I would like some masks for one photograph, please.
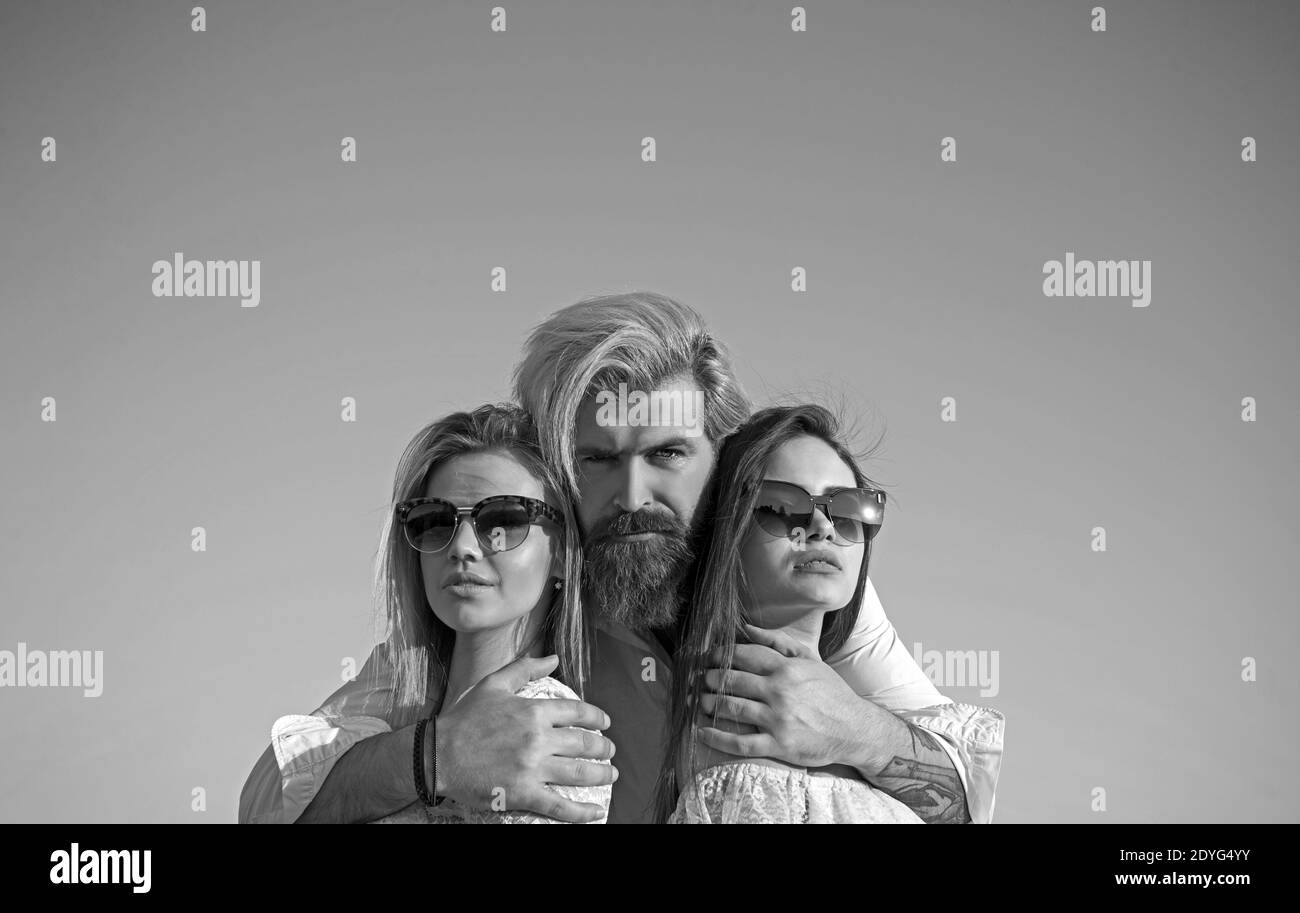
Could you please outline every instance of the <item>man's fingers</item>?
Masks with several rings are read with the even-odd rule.
[[[529,790],[518,797],[518,805],[512,807],[532,812],[564,822],[575,823],[590,823],[605,817],[606,811],[604,807],[589,803],[580,803],[568,799],[551,789],[540,787],[534,792]]]
[[[572,758],[586,758],[596,760],[609,760],[614,756],[616,744],[598,733],[576,728],[564,728],[554,730],[554,746],[551,753],[556,756]]]
[[[780,668],[789,658],[778,650],[764,644],[752,644],[737,644],[734,649],[732,663],[732,667],[758,674],[770,674]],[[722,666],[722,651],[714,650],[709,655],[709,663],[714,666]]]
[[[539,769],[540,778],[545,782],[561,786],[602,786],[611,784],[618,778],[618,772],[611,764],[566,757],[553,757],[546,760]]]
[[[529,668],[529,680],[536,680],[547,676],[558,668],[559,660],[557,653],[546,656],[533,658],[531,666]]]
[[[727,732],[711,727],[700,727],[697,731],[702,741],[711,748],[736,756],[749,758],[771,756],[775,748],[775,743],[770,736],[761,733],[742,735]]]
[[[555,727],[567,727],[574,726],[588,729],[603,730],[610,726],[610,718],[599,708],[583,701],[564,699],[550,699],[537,702],[542,705],[540,709]]]
[[[764,728],[768,717],[768,708],[763,704],[743,698],[728,696],[722,697],[712,694],[704,694],[701,698],[701,708],[704,712],[716,718],[730,720]]]
[[[790,658],[808,656],[807,648],[785,632],[768,630],[749,624],[745,624],[745,631],[753,643],[769,647]]]
[[[763,702],[766,696],[765,683],[761,676],[733,669],[724,674],[721,669],[712,668],[705,671],[704,682],[709,692],[724,693]]]
[[[762,644],[737,644],[734,651],[732,666],[737,669],[761,675],[771,674],[781,668],[782,664],[788,662],[788,658],[773,648]]]
[[[544,677],[557,668],[559,660],[557,654],[538,658],[521,657],[482,679],[480,686],[486,685],[491,689],[504,689],[513,694],[523,687],[528,681]]]

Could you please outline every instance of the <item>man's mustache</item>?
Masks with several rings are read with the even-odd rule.
[[[688,526],[673,514],[649,510],[639,510],[634,512],[623,512],[598,524],[589,537],[589,541],[602,541],[613,537],[643,533],[660,533],[674,537],[685,538],[689,532]]]

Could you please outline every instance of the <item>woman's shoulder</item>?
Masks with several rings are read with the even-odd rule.
[[[605,816],[593,823],[605,824],[612,796],[612,786],[608,784],[597,786],[567,786],[551,785],[547,787],[570,801],[595,805],[605,809]],[[548,676],[528,682],[515,693],[523,697],[538,699],[557,699],[580,700],[575,691],[557,679]],[[497,819],[502,823],[560,823],[547,817],[528,813],[511,812]],[[601,764],[610,765],[609,759],[586,758]]]
[[[579,700],[578,695],[568,686],[554,678],[547,676],[539,679],[531,680],[518,690],[516,694],[521,697],[543,699],[556,699]]]

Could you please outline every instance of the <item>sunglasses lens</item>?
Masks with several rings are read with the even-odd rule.
[[[830,513],[834,522],[836,534],[849,541],[859,543],[872,539],[878,532],[883,521],[884,494],[860,490],[852,490],[838,493],[832,499],[830,506]]]
[[[456,523],[456,512],[447,505],[435,504],[423,504],[415,507],[408,513],[404,525],[408,542],[420,552],[429,553],[440,551],[450,543],[454,534]]]
[[[506,502],[496,502],[484,506],[477,516],[476,529],[481,545],[489,551],[496,552],[512,549],[521,544],[528,535],[531,520],[527,509],[521,504]]]
[[[761,487],[754,511],[755,520],[763,531],[776,538],[789,538],[797,528],[806,527],[810,514],[811,502],[807,496],[787,485],[767,483]]]

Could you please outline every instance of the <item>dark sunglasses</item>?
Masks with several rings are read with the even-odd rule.
[[[814,510],[820,508],[834,527],[836,539],[842,544],[869,542],[878,532],[882,523],[886,497],[884,492],[865,488],[836,488],[821,496],[814,496],[798,485],[782,481],[766,480],[761,484],[754,510],[754,518],[759,528],[774,538],[790,538],[797,529],[810,530]]]
[[[500,495],[486,498],[471,507],[459,507],[446,500],[434,498],[416,498],[401,502],[395,507],[396,518],[403,528],[407,541],[419,552],[427,554],[442,551],[455,539],[462,517],[469,516],[478,541],[486,553],[495,553],[514,549],[524,542],[532,525],[542,519],[548,520],[563,528],[565,519],[560,511],[542,501],[519,495]]]

